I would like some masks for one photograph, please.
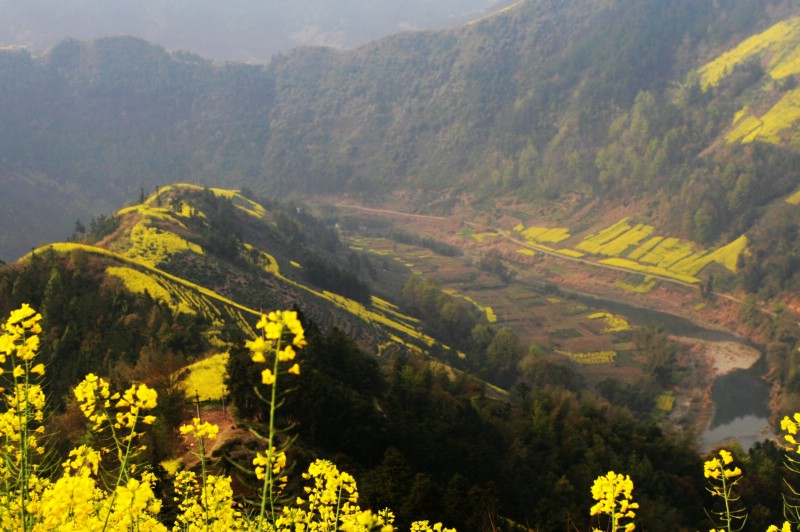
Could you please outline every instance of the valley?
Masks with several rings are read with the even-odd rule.
[[[373,491],[382,482],[373,475],[390,467],[395,444],[415,467],[442,476],[430,481],[441,487],[468,470],[470,486],[478,490],[502,471],[520,478],[502,491],[504,513],[524,516],[531,510],[527,502],[509,503],[508,494],[522,485],[546,498],[551,488],[530,486],[528,475],[505,462],[537,464],[537,472],[556,465],[541,454],[544,447],[563,464],[583,463],[586,453],[627,453],[631,443],[613,434],[634,430],[645,455],[694,453],[715,418],[715,380],[751,364],[759,354],[722,331],[702,330],[668,312],[682,303],[693,321],[711,320],[731,306],[679,281],[638,279],[650,288],[642,293],[622,290],[618,282],[633,286],[638,274],[594,266],[587,259],[540,252],[520,253],[522,237],[507,238],[488,218],[464,212],[461,217],[405,213],[400,205],[379,209],[341,202],[283,203],[233,190],[178,184],[163,187],[73,237],[75,241],[42,246],[4,270],[0,295],[6,306],[25,299],[44,309],[49,330],[42,342],[53,361],[48,389],[60,398],[83,368],[109,364],[111,373],[158,383],[167,401],[185,401],[186,407],[173,406],[173,424],[186,417],[188,406],[222,427],[214,453],[240,460],[256,442],[245,428],[259,426],[259,401],[253,396],[261,379],[241,341],[254,334],[253,322],[261,309],[297,308],[307,324],[313,349],[301,354],[300,393],[288,392],[289,422],[298,424],[297,460],[319,453],[345,454]],[[167,432],[158,436],[157,449],[171,449],[170,462],[187,468],[197,463]],[[480,511],[462,515],[443,513],[454,523],[486,519]],[[535,508],[538,522],[559,521],[544,505]],[[596,433],[590,448],[573,431]],[[462,437],[470,433],[454,464],[452,450]],[[74,316],[81,316],[83,334],[71,334]],[[571,470],[577,484],[592,473]],[[380,492],[373,492],[370,504],[380,504]],[[368,297],[358,279],[369,281]],[[638,306],[621,305],[619,295]],[[539,429],[530,433],[532,414]],[[403,489],[394,504],[408,496]]]
[[[422,258],[448,261],[447,265],[426,263],[421,259],[415,271],[424,274],[435,274],[444,282],[455,281],[467,274],[453,270],[459,262],[478,262],[482,255],[497,253],[514,270],[514,279],[535,285],[542,289],[550,282],[562,289],[657,310],[686,318],[708,328],[725,330],[735,334],[750,335],[754,332],[741,327],[738,317],[739,308],[744,302],[742,297],[722,291],[704,294],[704,284],[699,279],[658,273],[653,271],[640,271],[633,262],[630,267],[610,264],[595,256],[576,253],[569,249],[558,249],[521,238],[518,232],[497,227],[489,222],[472,222],[468,216],[432,216],[387,209],[379,209],[353,204],[336,203],[336,207],[346,215],[348,210],[363,213],[367,216],[385,217],[404,230],[422,237],[444,242],[464,251],[468,257],[463,260],[445,259],[430,252]],[[762,307],[757,310],[767,316],[775,316],[768,308]],[[735,271],[736,254],[731,262]],[[361,249],[357,240],[355,246]]]
[[[45,51],[0,47],[0,230],[0,310],[9,318],[0,343],[0,414],[8,415],[34,390],[37,413],[19,429],[46,433],[55,458],[42,478],[102,486],[90,520],[139,487],[162,490],[142,515],[168,528],[191,517],[173,494],[209,473],[232,488],[219,505],[234,530],[270,505],[269,529],[284,511],[298,517],[314,505],[298,472],[328,460],[330,478],[360,492],[362,508],[393,508],[399,530],[422,518],[466,531],[611,529],[594,513],[597,484],[622,471],[636,481],[637,529],[661,532],[722,528],[715,463],[736,461],[734,487],[749,510],[748,530],[770,530],[790,513],[800,522],[794,435],[800,426],[800,279],[800,10],[788,0],[523,0],[496,3],[493,14],[441,30],[401,32],[349,50],[307,46],[280,53],[264,64],[219,61],[129,36],[64,41]],[[126,468],[115,431],[123,426],[143,433],[134,466]],[[0,431],[39,452],[9,421]],[[136,426],[139,407],[150,410],[148,431]],[[61,512],[43,512],[35,526],[58,519]],[[19,501],[27,501],[26,475],[20,475]],[[104,463],[92,473],[79,459],[96,460]],[[17,459],[6,445],[0,464]],[[287,479],[266,487],[286,467]]]
[[[717,378],[733,371],[749,369],[761,356],[758,350],[744,343],[753,332],[742,328],[739,318],[741,299],[725,293],[702,294],[701,284],[656,274],[642,276],[632,270],[558,252],[552,248],[521,240],[501,229],[453,217],[433,216],[363,206],[351,203],[336,203],[342,217],[354,211],[364,217],[390,220],[392,225],[417,236],[443,242],[464,251],[463,257],[445,257],[419,247],[399,244],[389,239],[362,237],[357,234],[345,236],[351,248],[403,263],[415,274],[436,279],[445,291],[472,302],[477,309],[490,315],[495,326],[512,328],[522,339],[546,352],[570,358],[583,368],[582,374],[592,385],[609,378],[632,382],[641,377],[647,359],[634,348],[626,319],[643,327],[664,327],[683,348],[674,365],[683,374],[671,391],[661,398],[671,406],[661,414],[673,426],[702,431],[711,425],[714,411],[712,391]],[[497,252],[512,273],[506,282],[478,268],[481,256]],[[610,308],[623,308],[625,317],[616,331],[598,317]],[[768,396],[762,394],[762,420],[767,426]],[[635,284],[631,278],[650,287],[644,292],[624,289]],[[703,334],[699,327],[729,333],[718,336]],[[687,324],[670,326],[673,315],[687,320]],[[535,249],[535,258],[520,251],[525,249]],[[740,434],[724,434],[720,442]]]

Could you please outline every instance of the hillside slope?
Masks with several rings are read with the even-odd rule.
[[[789,29],[798,7],[786,2],[731,0],[715,3],[609,0],[601,2],[529,0],[460,28],[393,36],[349,52],[304,47],[281,56],[265,67],[212,63],[186,53],[170,53],[132,38],[63,43],[38,59],[16,49],[0,53],[0,78],[9,80],[0,127],[0,173],[10,184],[6,212],[24,228],[19,237],[7,232],[2,253],[9,259],[34,247],[25,233],[52,239],[78,216],[85,219],[160,183],[188,181],[234,187],[245,185],[259,193],[351,195],[376,203],[400,197],[415,208],[445,214],[463,203],[496,217],[499,198],[515,198],[514,209],[556,224],[560,215],[583,227],[611,209],[637,204],[636,221],[703,244],[732,242],[744,233],[775,234],[774,224],[767,216],[800,182],[797,147],[790,141],[793,111],[792,32],[772,25],[781,21]],[[769,280],[771,294],[793,284],[794,269]],[[32,195],[44,203],[36,213],[18,209]],[[754,135],[752,125],[759,120],[775,126]],[[731,73],[704,82],[710,68]],[[757,47],[746,45],[753,37],[773,44]],[[715,59],[728,52],[747,61]],[[764,69],[779,77],[765,84]]]
[[[660,482],[642,482],[639,490],[672,516],[671,524],[696,522],[701,515],[698,491],[690,487],[677,493],[669,487],[677,482],[691,486],[690,478],[701,466],[691,446],[582,389],[581,381],[567,365],[537,357],[528,368],[537,377],[513,394],[502,395],[479,379],[430,360],[448,358],[449,348],[418,331],[422,324],[393,305],[344,282],[349,276],[331,262],[345,251],[344,264],[359,256],[343,250],[333,234],[298,206],[253,200],[237,191],[186,185],[169,186],[73,235],[76,241],[42,246],[4,270],[0,283],[0,307],[4,312],[28,301],[43,314],[39,361],[48,364],[46,390],[59,410],[53,417],[56,446],[67,448],[83,438],[78,407],[68,398],[71,386],[90,370],[120,383],[145,382],[159,390],[159,409],[145,459],[153,465],[182,452],[175,427],[200,406],[186,399],[204,400],[204,420],[212,398],[175,385],[182,365],[211,353],[227,353],[230,394],[222,406],[235,406],[237,430],[225,430],[208,464],[216,472],[230,465],[228,459],[251,464],[254,443],[242,426],[259,428],[265,406],[253,394],[263,376],[240,341],[253,335],[252,324],[260,310],[298,306],[304,316],[308,345],[299,353],[300,375],[293,378],[279,420],[300,437],[292,444],[291,460],[301,464],[319,456],[335,457],[358,475],[365,505],[395,508],[400,524],[419,514],[469,530],[482,529],[498,519],[538,524],[549,529],[563,522],[563,510],[575,516],[572,520],[588,527],[589,490],[569,487],[589,485],[593,477],[618,463],[645,471]],[[490,348],[498,359],[518,356],[522,346],[508,330],[499,330]],[[418,281],[420,297],[442,299],[456,315],[457,306],[434,290],[435,284]],[[379,286],[388,270],[397,277],[409,274],[392,260],[375,268]],[[310,271],[324,269],[323,279],[335,279],[337,295],[324,287],[325,281]],[[237,476],[237,494],[252,488],[252,479]],[[642,518],[649,529],[659,530],[656,519]],[[165,495],[164,514],[175,502]],[[480,323],[484,338],[491,335],[484,321]],[[354,339],[371,349],[362,353]]]
[[[219,329],[228,327],[234,336],[253,337],[252,323],[262,310],[302,306],[306,315],[325,328],[339,327],[368,347],[389,346],[392,341],[425,347],[434,341],[416,331],[416,320],[401,314],[389,303],[370,295],[368,287],[349,272],[336,265],[346,260],[333,260],[345,250],[331,231],[317,226],[315,235],[300,229],[280,205],[275,204],[269,209],[235,191],[183,184],[164,187],[138,204],[120,210],[93,234],[74,234],[79,239],[98,240],[92,245],[72,242],[48,244],[20,259],[22,265],[36,256],[78,253],[104,265],[106,282],[117,282],[134,294],[144,294],[171,308],[174,313],[193,315]]]

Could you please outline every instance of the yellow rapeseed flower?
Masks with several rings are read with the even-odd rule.
[[[81,476],[87,476],[98,473],[99,464],[101,460],[100,453],[85,445],[81,446],[70,451],[68,459],[62,463],[65,474],[69,475],[71,471],[75,471]]]
[[[786,450],[789,451],[795,450],[800,452],[800,447],[798,446],[798,442],[794,436],[797,435],[800,429],[800,413],[794,413],[791,419],[786,415],[781,422],[781,429],[788,433],[783,437],[789,445],[786,446]]]
[[[770,525],[767,530],[766,532],[792,532],[791,522],[785,521],[781,527],[780,529],[775,525]]]
[[[262,315],[255,328],[264,332],[254,340],[245,341],[245,345],[251,352],[251,357],[254,363],[267,363],[267,353],[272,352],[276,353],[271,363],[272,367],[264,369],[261,375],[263,384],[270,386],[275,384],[279,371],[278,363],[291,362],[296,358],[295,348],[302,348],[307,344],[302,326],[296,311],[273,311]],[[288,373],[296,375],[300,374],[300,366],[295,362],[288,368]],[[293,336],[291,343],[282,345],[283,334],[286,329]]]
[[[724,510],[708,512],[711,518],[713,514],[712,522],[716,519],[716,525],[722,525],[724,530],[742,529],[733,527],[733,523],[738,522],[744,523],[747,517],[745,510],[736,504],[739,500],[739,496],[735,493],[734,488],[741,478],[742,472],[739,467],[724,467],[732,465],[734,459],[733,454],[722,448],[716,455],[704,462],[704,476],[709,480],[707,489],[711,495],[723,499],[725,504]]]
[[[219,426],[208,422],[203,422],[199,417],[195,417],[190,425],[181,425],[179,429],[182,435],[187,435],[193,433],[197,439],[201,438],[216,439],[219,431]]]
[[[23,303],[20,308],[11,312],[7,321],[7,326],[12,326],[16,325],[26,319],[37,315],[36,311],[27,303]]]
[[[705,478],[718,478],[721,473],[722,466],[718,458],[712,458],[714,459],[704,462],[704,474]]]
[[[281,362],[291,361],[295,358],[296,354],[292,346],[293,345],[288,345],[282,350],[278,354],[278,360]]]
[[[245,342],[245,347],[251,350],[252,354],[252,361],[256,363],[265,363],[266,361],[264,354],[265,351],[269,349],[270,344],[267,344],[263,337],[259,336],[254,340],[251,341],[249,340]]]
[[[287,461],[285,452],[282,451],[278,452],[273,446],[272,453],[267,452],[263,453],[258,452],[252,462],[255,467],[255,472],[257,479],[262,480],[265,478],[267,467],[271,468],[273,475],[275,476],[279,475],[281,471],[285,469]]]
[[[704,474],[705,478],[717,479],[721,476],[728,478],[732,478],[740,476],[742,473],[740,468],[736,467],[729,469],[725,469],[724,466],[733,463],[733,455],[728,451],[723,449],[718,452],[719,457],[715,457],[709,460],[704,463]]]
[[[625,525],[619,524],[622,518],[634,519],[635,515],[634,510],[639,508],[638,503],[632,501],[633,482],[629,476],[609,471],[606,475],[598,477],[594,482],[591,488],[591,493],[594,500],[599,501],[590,508],[590,516],[605,514],[611,518],[611,530],[615,532],[619,530],[631,531],[636,527],[632,522]]]

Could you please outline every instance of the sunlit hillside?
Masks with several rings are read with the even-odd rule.
[[[592,256],[597,257],[597,263],[635,272],[695,284],[701,282],[700,273],[711,264],[716,264],[735,274],[740,257],[747,253],[747,237],[743,235],[727,244],[716,249],[701,249],[696,243],[675,238],[656,235],[654,227],[646,224],[634,224],[626,217],[613,224],[570,244],[569,230],[565,228],[524,227],[521,223],[514,228],[529,246],[519,252],[539,250],[556,253],[576,259]]]
[[[630,426],[637,432],[649,430],[630,414],[598,396],[584,400],[579,372],[647,377],[633,352],[631,324],[621,316],[563,302],[586,336],[602,337],[606,349],[559,338],[559,348],[545,351],[520,341],[487,293],[440,287],[435,280],[416,273],[424,260],[449,259],[471,268],[445,244],[420,240],[409,255],[387,243],[374,248],[364,236],[361,251],[336,242],[337,233],[305,212],[303,206],[250,197],[251,193],[186,185],[164,186],[133,204],[74,233],[72,241],[41,246],[7,269],[0,285],[0,300],[5,306],[24,298],[42,308],[41,356],[48,361],[46,395],[54,397],[57,449],[71,449],[86,437],[79,416],[93,408],[119,410],[135,403],[150,411],[138,423],[137,433],[148,433],[146,442],[132,451],[137,467],[125,485],[145,487],[159,479],[172,486],[176,472],[202,471],[225,480],[233,463],[239,472],[224,500],[234,497],[243,508],[258,485],[250,472],[254,451],[264,446],[255,433],[267,433],[270,409],[280,407],[280,444],[287,446],[287,462],[304,469],[312,456],[333,456],[357,469],[365,507],[398,507],[396,519],[403,529],[419,514],[470,531],[490,522],[551,524],[562,519],[549,508],[555,483],[583,485],[607,468],[602,460],[590,460],[587,471],[568,471],[580,446],[558,444],[595,401],[621,415],[592,414],[586,430],[608,441],[605,456],[629,454],[631,443],[611,435]],[[263,367],[257,322],[263,311],[297,308],[307,332],[277,354],[274,373]],[[692,470],[692,454],[668,438],[636,436],[635,451],[655,463],[676,452],[686,463],[663,473],[676,480]],[[354,289],[337,264],[361,269],[362,276],[395,286],[388,298]],[[655,385],[648,387],[647,415],[663,416],[671,410],[670,395]],[[171,495],[149,497],[151,514],[184,516]],[[586,522],[587,493],[583,489],[560,502]],[[568,230],[530,230],[526,234],[558,245],[570,238]],[[552,479],[535,485],[515,503],[509,496],[534,473]],[[380,476],[400,463],[397,478],[406,479],[399,490],[387,489]],[[110,378],[123,385],[123,401],[103,401]],[[274,384],[276,374],[282,381],[281,396],[270,401],[263,385]],[[521,465],[535,448],[548,449],[548,460]],[[479,502],[486,493],[499,502],[488,518]],[[544,412],[557,403],[566,415],[551,420]],[[125,452],[102,457],[103,465],[129,458]],[[312,274],[318,269],[337,281],[334,287]],[[534,407],[543,415],[527,438]],[[198,464],[197,445],[206,445],[207,463]],[[296,334],[298,319],[292,310],[284,315]],[[477,284],[496,282],[475,268]],[[475,510],[452,510],[464,501],[475,501]],[[667,505],[688,508],[683,493]],[[418,502],[410,497],[422,488],[431,494]],[[140,464],[152,463],[154,472],[140,476]],[[38,375],[43,367],[32,361],[25,369]],[[692,520],[698,508],[689,508],[681,519]],[[434,496],[450,486],[451,498]],[[233,516],[226,529],[242,528]],[[95,437],[103,431],[96,422],[90,429]],[[409,308],[422,313],[416,319],[406,313]],[[87,406],[94,396],[102,398],[95,407]],[[52,523],[58,514],[42,513]],[[219,433],[204,423],[217,422]],[[295,486],[280,487],[294,495]],[[390,282],[388,272],[401,279]]]
[[[448,214],[470,197],[469,205],[487,214],[498,198],[516,198],[537,208],[571,194],[616,204],[644,196],[663,198],[648,223],[661,231],[703,244],[729,242],[751,228],[765,199],[757,195],[740,195],[747,200],[732,213],[694,213],[705,205],[723,205],[710,195],[729,188],[726,165],[709,160],[730,130],[735,112],[749,104],[730,139],[751,138],[755,119],[765,122],[762,137],[772,146],[776,137],[785,143],[795,97],[787,97],[794,71],[797,6],[765,0],[719,2],[624,0],[541,2],[497,2],[490,17],[470,17],[474,22],[443,30],[397,34],[349,51],[305,47],[277,56],[268,65],[219,63],[129,37],[66,41],[44,53],[15,48],[0,50],[0,77],[9,80],[0,108],[0,175],[14,185],[0,201],[8,223],[16,222],[21,231],[2,233],[0,256],[8,262],[44,242],[62,239],[74,221],[109,212],[140,191],[180,180],[229,188],[245,186],[259,194],[348,196],[379,204],[390,198],[404,198],[422,212]],[[751,78],[740,79],[754,58],[775,77],[776,89],[757,101],[745,97]],[[756,43],[709,63],[756,33]],[[783,186],[760,187],[768,196],[783,193]],[[700,76],[696,93],[691,74],[708,63]],[[738,166],[749,164],[748,153],[735,154]],[[701,193],[676,193],[695,182]],[[777,158],[790,166],[792,154],[781,153]],[[139,228],[136,238],[147,240],[150,235]],[[722,234],[734,224],[736,234]],[[617,127],[627,121],[625,134]]]
[[[800,90],[793,88],[797,85],[794,78],[800,71],[800,18],[792,18],[777,23],[765,31],[746,39],[732,49],[722,54],[699,69],[701,85],[704,90],[717,86],[738,70],[761,68],[772,82],[760,81],[757,94],[748,98],[752,103],[745,105],[733,117],[730,130],[725,137],[728,143],[750,143],[756,141],[790,145],[796,145],[800,142],[792,126],[800,119]]]
[[[210,195],[236,210],[223,212],[229,224],[239,217],[251,224],[247,232],[262,238],[275,223],[272,215],[260,204],[241,195],[238,191],[183,184],[164,187],[145,198],[143,202],[120,210],[112,217],[114,229],[94,245],[78,243],[54,243],[35,250],[20,261],[46,253],[82,253],[103,259],[109,281],[115,280],[131,293],[144,294],[167,305],[177,314],[197,315],[211,322],[217,331],[234,323],[242,335],[253,336],[253,320],[264,306],[288,306],[300,301],[308,314],[321,322],[348,327],[357,337],[369,330],[370,342],[385,349],[395,343],[422,351],[435,343],[432,338],[420,332],[418,320],[401,314],[395,305],[374,296],[367,302],[360,302],[330,289],[315,287],[303,278],[299,251],[295,254],[287,243],[271,239],[271,248],[263,249],[251,243],[242,235],[235,254],[228,257],[232,273],[221,269],[216,240],[203,235],[213,231],[213,214],[204,212],[198,205],[198,197]],[[257,285],[262,292],[253,294],[244,277],[260,277]],[[232,288],[233,284],[241,285],[239,289]]]
[[[722,54],[699,69],[703,89],[717,85],[726,77],[732,74],[736,68],[749,61],[756,61],[763,64],[765,72],[773,79],[779,80],[800,73],[800,18],[792,18],[777,23],[765,31],[744,40],[733,49]]]

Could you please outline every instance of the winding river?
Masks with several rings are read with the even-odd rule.
[[[772,437],[774,433],[769,422],[769,406],[770,386],[761,377],[767,370],[763,352],[759,350],[760,355],[752,367],[724,372],[715,379],[712,390],[713,414],[710,424],[701,436],[700,446],[704,450],[710,450],[733,439],[738,441],[743,448],[748,449],[756,442]],[[639,308],[628,304],[570,292],[569,296],[588,306],[606,310],[626,317],[630,323],[641,326],[659,326],[672,335],[702,340],[708,344],[710,352],[715,356],[724,357],[726,352],[725,344],[741,344],[749,350],[758,348],[748,341],[730,333],[703,328],[687,319],[655,310]]]

